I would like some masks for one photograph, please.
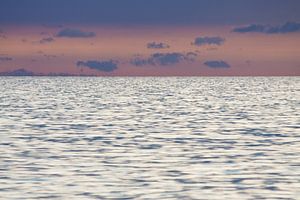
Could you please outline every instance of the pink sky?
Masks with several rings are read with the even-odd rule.
[[[4,37],[0,37],[0,58],[11,58],[11,60],[1,59],[0,64],[0,72],[11,71],[22,68],[37,73],[47,73],[52,72],[59,73],[124,76],[153,76],[184,75],[188,76],[243,75],[300,75],[300,33],[276,34],[249,33],[243,34],[232,32],[233,26],[203,26],[199,27],[191,26],[172,27],[150,26],[127,27],[123,26],[82,26],[70,25],[66,27],[20,26],[5,26],[1,27]],[[170,65],[155,65],[135,66],[130,62],[137,55],[145,60],[155,53],[175,53],[186,55],[189,51],[198,55],[192,60],[182,60]],[[107,72],[86,67],[79,67],[75,64],[79,61],[90,61],[102,61],[112,60],[117,63],[117,69],[111,72]],[[93,32],[96,36],[83,38],[77,37],[57,37],[57,33],[61,30],[68,27],[85,32]],[[192,44],[197,37],[217,37],[224,38],[225,42],[220,45],[207,45],[197,46]],[[223,61],[231,65],[227,68],[212,68],[205,65],[206,61]],[[163,43],[171,47],[163,49],[149,49],[146,44],[151,42]],[[52,42],[39,43],[44,38],[53,38]]]

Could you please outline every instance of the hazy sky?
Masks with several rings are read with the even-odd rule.
[[[0,72],[6,72],[21,69],[39,74],[57,73],[103,75],[272,75],[300,75],[300,0],[105,0],[0,0]]]

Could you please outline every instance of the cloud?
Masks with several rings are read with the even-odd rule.
[[[195,61],[195,60],[198,55],[197,53],[193,52],[188,52],[187,54],[186,52],[185,59],[185,60],[190,61]]]
[[[262,25],[255,24],[251,24],[251,25],[240,27],[235,28],[234,27],[233,32],[243,33],[252,32],[264,32],[265,27]]]
[[[40,32],[40,35],[48,35],[48,33],[44,31]]]
[[[171,47],[167,44],[159,42],[161,43],[151,42],[147,44],[147,48],[150,49],[163,49]]]
[[[12,61],[14,59],[10,57],[1,57],[0,55],[0,61],[4,61],[2,62],[7,61]]]
[[[5,36],[4,30],[3,32],[0,28],[0,38],[5,39],[6,39],[6,34]]]
[[[241,27],[237,27],[233,29],[233,32],[242,33],[256,33],[275,34],[282,34],[296,32],[300,32],[300,23],[292,22],[287,22],[287,23],[280,25],[274,26],[257,24],[253,24],[246,26]]]
[[[211,60],[213,61],[208,61],[204,62],[204,66],[205,65],[211,68],[217,68],[215,69],[220,68],[227,68],[231,67],[229,64],[224,61],[220,60],[219,61],[217,60]]]
[[[61,37],[78,38],[88,38],[96,36],[97,35],[93,32],[85,32],[77,29],[73,29],[65,28],[67,29],[63,29],[59,31],[56,35],[57,37]]]
[[[43,54],[44,57],[48,59],[51,59],[59,57],[56,55],[47,54]]]
[[[44,38],[39,41],[40,44],[51,43],[49,42],[54,42],[54,39],[51,37],[46,37],[48,38]]]
[[[1,71],[0,76],[31,76],[35,75],[34,73],[25,69],[21,68],[22,69],[13,70],[15,71],[2,72]]]
[[[131,60],[130,63],[136,66],[144,66],[146,65],[155,66],[159,65],[164,66],[177,64],[183,61],[194,61],[194,60],[197,55],[196,53],[190,52],[185,54],[176,52],[172,53],[155,53],[151,55],[147,58],[142,58],[139,56],[136,57]]]
[[[52,72],[48,73],[37,73],[27,70],[23,68],[19,68],[21,69],[18,69],[11,71],[0,72],[0,76],[89,76],[91,75],[86,75],[82,74],[78,75],[79,74],[63,73],[65,72],[57,73]]]
[[[195,38],[194,42],[191,44],[197,45],[195,46],[211,45],[222,45],[225,41],[225,39],[217,36],[213,37],[199,37]]]
[[[110,60],[99,61],[95,60],[90,60],[86,61],[79,61],[75,64],[79,67],[89,67],[87,68],[98,70],[98,71],[111,72],[117,69],[118,68],[117,63],[116,61]]]

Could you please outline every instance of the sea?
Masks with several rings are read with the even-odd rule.
[[[78,199],[128,200],[132,199],[145,200],[175,199],[182,200],[217,200],[221,199],[242,200],[270,199],[279,200],[300,200],[300,77],[0,77],[0,199],[7,200],[34,199]]]

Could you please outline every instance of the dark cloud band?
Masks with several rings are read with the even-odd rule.
[[[208,61],[204,62],[204,65],[208,66],[208,67],[217,69],[220,68],[228,68],[232,67],[226,62],[221,60],[211,60],[213,61]]]
[[[215,37],[199,37],[195,38],[194,42],[192,43],[197,46],[210,45],[222,45],[225,41],[225,39],[217,36],[213,36]]]
[[[56,35],[57,37],[61,37],[78,38],[88,38],[96,36],[97,35],[93,32],[85,32],[78,29],[74,29],[66,28],[67,29],[63,29],[59,31]]]
[[[0,61],[12,61],[13,59],[14,58],[8,57],[0,57]]]
[[[143,58],[139,57],[134,58],[129,62],[132,64],[136,66],[147,66],[145,65],[154,66],[165,66],[174,65],[179,63],[183,61],[194,61],[195,57],[198,55],[192,52],[191,52],[184,54],[182,53],[175,52],[171,53],[155,53],[151,55],[147,58]]]
[[[96,61],[98,60],[89,60],[87,61],[79,61],[75,64],[79,67],[88,67],[88,68],[100,71],[107,72],[111,72],[117,70],[118,67],[116,62],[112,60]]]
[[[39,41],[40,44],[42,44],[54,42],[54,39],[51,37],[47,37],[49,38],[44,38]]]
[[[157,43],[158,42],[151,42],[147,44],[147,48],[150,49],[165,49],[171,47],[169,45],[161,42]]]
[[[36,75],[31,71],[29,71],[23,68],[19,69],[17,69],[12,71],[2,72],[0,72],[0,76],[31,76]]]
[[[257,24],[253,24],[246,26],[241,27],[237,27],[233,29],[233,32],[242,33],[255,33],[274,34],[283,34],[287,33],[300,32],[300,23],[292,22],[287,22],[287,23],[280,25],[274,26]]]

